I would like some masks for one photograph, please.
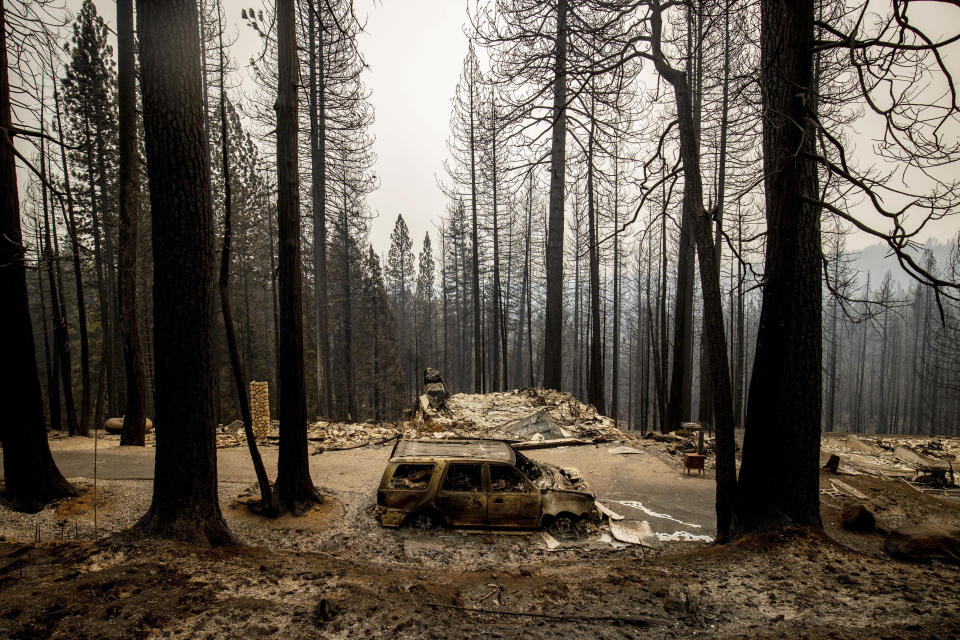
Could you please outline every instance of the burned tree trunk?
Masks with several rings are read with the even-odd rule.
[[[105,137],[98,122],[96,135],[98,178],[101,197],[101,213],[100,220],[103,237],[104,258],[105,262],[106,306],[105,313],[109,314],[109,332],[104,331],[102,335],[111,366],[106,369],[107,383],[107,407],[112,414],[120,409],[119,373],[123,365],[122,359],[117,352],[119,342],[120,322],[119,316],[115,249],[108,219],[108,187],[106,150],[104,141]]]
[[[310,477],[306,430],[305,381],[303,354],[302,308],[302,289],[297,140],[298,134],[297,105],[297,60],[295,26],[295,6],[293,0],[278,0],[276,4],[278,48],[278,94],[276,104],[277,124],[278,192],[277,208],[279,239],[279,316],[280,437],[277,479],[274,487],[281,504],[293,513],[300,513],[312,502],[321,500]]]
[[[602,349],[600,303],[599,252],[597,225],[597,210],[594,191],[594,149],[595,137],[594,132],[595,120],[591,117],[587,149],[587,190],[588,236],[590,304],[590,349],[588,387],[587,391],[588,401],[601,414],[605,414],[604,397],[604,371]]]
[[[471,266],[473,315],[474,393],[484,393],[483,375],[484,371],[482,353],[482,338],[481,311],[482,303],[480,297],[479,274],[479,244],[475,153],[475,133],[474,129],[475,109],[474,101],[475,97],[475,78],[471,78],[469,108],[470,114],[470,153],[472,232],[472,255]]]
[[[692,375],[693,318],[695,245],[693,234],[693,214],[690,205],[685,198],[681,208],[681,216],[674,326],[673,354],[667,410],[667,419],[661,426],[661,431],[666,432],[679,428],[681,422],[690,419],[691,405]]]
[[[315,7],[309,9],[309,64],[311,167],[311,187],[313,230],[313,257],[315,276],[315,306],[318,402],[323,415],[331,415],[333,402],[332,395],[328,309],[327,242],[326,217],[326,110],[325,75],[323,71],[323,32],[316,30]]]
[[[492,152],[491,160],[492,182],[493,264],[493,344],[492,365],[493,371],[490,391],[506,390],[508,384],[507,351],[507,328],[501,280],[498,206],[497,145],[497,118],[495,96],[491,90],[491,124]],[[502,364],[502,385],[499,377]]]
[[[91,416],[91,395],[89,341],[86,317],[86,309],[77,226],[69,171],[64,171],[63,177],[66,203],[65,222],[71,242],[72,261],[77,303],[78,329],[80,334],[81,382],[81,410],[77,431],[77,435],[87,435]],[[58,135],[60,144],[62,166],[68,167],[61,114],[59,93],[56,87],[56,78],[54,78],[54,93]]]
[[[743,454],[734,514],[736,532],[743,533],[778,527],[791,523],[820,526],[819,485],[819,458],[822,382],[821,359],[821,275],[820,213],[814,143],[816,139],[811,111],[816,109],[816,89],[813,79],[811,44],[813,38],[814,4],[800,1],[764,0],[761,4],[761,80],[765,117],[763,135],[767,230],[765,278],[755,357],[749,392]]]
[[[59,361],[55,358],[51,360],[50,332],[48,328],[46,305],[43,290],[43,271],[50,271],[46,269],[41,269],[38,260],[37,277],[37,289],[40,302],[40,316],[43,338],[43,348],[47,389],[47,401],[49,425],[51,429],[60,429],[62,421],[61,403],[58,381]],[[35,222],[38,228],[36,234],[36,240],[39,252],[44,253],[44,244],[39,229],[39,221],[35,217]]]
[[[57,414],[57,428],[62,428],[60,415],[58,377],[62,383],[64,401],[69,434],[76,434],[78,427],[72,384],[72,372],[67,321],[66,304],[63,293],[62,272],[59,262],[59,248],[56,229],[56,215],[51,211],[46,185],[42,185],[42,203],[44,222],[45,254],[50,292],[53,327],[53,364],[51,374],[51,391],[50,404],[52,409],[56,404]],[[40,140],[40,167],[43,180],[47,180],[46,146],[45,140]],[[51,410],[51,427],[54,427],[54,414]],[[41,106],[41,122],[44,122],[43,110]]]
[[[93,140],[89,119],[84,117],[84,145],[87,176],[90,192],[90,211],[92,227],[94,257],[97,288],[97,298],[101,331],[101,340],[100,359],[98,365],[98,378],[97,395],[93,418],[94,425],[102,425],[104,396],[103,381],[106,369],[111,368],[110,352],[107,348],[110,332],[110,317],[107,311],[108,305],[103,265],[104,259],[101,247],[101,226],[103,194],[99,203],[97,197],[97,184],[94,173]]]
[[[704,310],[704,322],[708,335],[710,374],[714,396],[717,458],[716,463],[716,504],[718,541],[728,540],[732,532],[732,519],[736,490],[736,471],[732,396],[722,310],[722,298],[709,212],[704,209],[702,176],[697,145],[697,131],[693,116],[693,101],[686,74],[671,67],[663,54],[660,41],[662,30],[660,7],[655,3],[652,18],[652,42],[654,53],[654,62],[659,74],[672,86],[676,100],[679,124],[681,161],[684,171],[683,209],[689,213],[699,263]]]
[[[563,266],[566,119],[567,29],[567,0],[559,0],[557,11],[554,58],[551,156],[550,166],[549,217],[546,252],[547,287],[545,317],[543,386],[549,388],[560,389],[562,384]]]
[[[218,503],[213,384],[213,235],[209,167],[204,150],[203,113],[197,5],[193,0],[137,0],[137,18],[141,49],[144,130],[151,203],[154,268],[154,344],[163,345],[155,354],[155,391],[157,436],[153,499],[150,509],[135,527],[145,534],[217,545],[232,541]]]
[[[6,345],[3,364],[0,368],[0,403],[7,411],[0,424],[6,491],[16,508],[27,511],[37,511],[52,499],[76,495],[75,490],[60,473],[51,455],[47,441],[40,380],[35,358],[33,333],[29,310],[20,219],[19,200],[13,143],[8,133],[12,126],[6,44],[5,8],[0,0],[0,132],[0,300],[4,300],[5,310],[0,315],[0,335],[5,337]]]
[[[355,374],[353,360],[353,329],[352,290],[350,252],[348,201],[347,191],[349,187],[345,179],[343,185],[343,209],[341,215],[341,224],[340,235],[343,276],[342,285],[342,291],[344,310],[344,320],[343,325],[346,398],[346,420],[351,421],[358,421],[356,400],[355,381]]]
[[[223,237],[219,277],[219,287],[221,307],[231,366],[247,443],[257,478],[261,496],[261,501],[257,510],[266,515],[272,515],[277,512],[276,503],[262,459],[258,449],[254,433],[249,390],[238,347],[232,314],[232,300],[230,284],[230,273],[232,230],[232,193],[227,114],[227,102],[224,73],[223,26],[219,23],[219,57],[221,149],[224,197]]]
[[[121,337],[126,377],[126,406],[121,436],[121,445],[144,445],[146,428],[145,395],[146,382],[139,333],[136,300],[138,214],[136,206],[138,183],[136,124],[135,66],[133,23],[133,0],[117,0],[118,39],[119,165],[119,217],[120,221],[118,290]]]

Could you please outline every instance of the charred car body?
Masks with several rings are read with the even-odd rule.
[[[593,496],[587,492],[576,470],[558,468],[531,460],[512,448],[507,442],[495,440],[400,440],[395,446],[382,477],[377,496],[377,518],[383,526],[398,527],[405,523],[421,529],[442,525],[453,526],[485,526],[501,528],[535,528],[546,526],[561,533],[571,528],[580,517],[598,517]]]

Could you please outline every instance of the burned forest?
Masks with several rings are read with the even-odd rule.
[[[953,0],[256,0],[0,0],[0,638],[814,638],[960,638],[960,8]]]

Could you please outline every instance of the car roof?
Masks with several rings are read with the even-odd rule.
[[[515,463],[516,457],[514,450],[506,442],[498,440],[476,439],[429,439],[425,440],[409,439],[402,439],[395,444],[390,460],[402,458],[462,458]]]

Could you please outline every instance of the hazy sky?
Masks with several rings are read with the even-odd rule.
[[[374,151],[379,159],[373,169],[380,180],[380,188],[369,196],[370,206],[377,215],[370,225],[370,240],[379,252],[385,253],[397,214],[402,213],[410,229],[417,251],[426,231],[436,240],[435,227],[447,204],[437,185],[437,176],[442,173],[449,127],[450,104],[468,45],[463,27],[466,20],[467,0],[355,0],[358,16],[366,22],[366,32],[361,36],[360,48],[370,68],[363,75],[377,116],[371,132],[375,138]],[[879,135],[880,127],[863,120],[857,127],[864,136],[854,136],[854,156],[865,165],[873,164],[871,134]],[[233,56],[243,65],[260,43],[249,28],[240,26]],[[946,241],[958,231],[960,220],[954,218],[930,224],[918,239],[924,241],[930,235]],[[933,31],[956,32],[955,22],[960,12],[951,12],[938,23],[935,18],[925,25]],[[855,233],[848,238],[848,249],[858,249],[878,241],[865,233]],[[232,23],[239,24],[239,7],[250,1],[224,0]],[[883,229],[888,225],[867,207],[859,206],[858,210],[865,220]],[[951,48],[948,64],[955,66],[960,48],[960,43]]]
[[[466,17],[467,0],[356,0],[358,17],[366,21],[366,33],[361,35],[360,48],[369,66],[364,77],[377,116],[370,133],[375,137],[374,151],[378,158],[374,170],[380,181],[380,188],[369,196],[369,203],[377,216],[370,224],[370,239],[377,251],[385,253],[397,214],[402,213],[411,231],[417,251],[427,230],[435,240],[435,225],[447,204],[437,185],[437,178],[443,169],[449,125],[450,104],[468,46],[463,27]],[[223,0],[227,20],[236,39],[230,52],[240,68],[232,84],[243,92],[253,93],[252,81],[244,71],[250,56],[259,50],[260,42],[254,31],[240,22],[240,7],[272,5],[269,0]],[[954,218],[930,225],[919,239],[924,240],[930,235],[946,240],[956,233],[960,220]],[[113,29],[117,7],[112,0],[94,0],[99,12]],[[876,241],[864,233],[849,237],[848,248],[857,249]],[[862,137],[856,144],[856,155],[869,162],[872,144]],[[959,77],[960,42],[951,48],[948,63]],[[944,31],[955,32],[958,12],[951,12],[942,26]],[[68,7],[76,13],[82,0],[65,0]],[[858,127],[870,132],[871,126],[863,121]]]
[[[446,203],[436,183],[436,173],[441,171],[449,125],[450,104],[467,50],[467,41],[462,27],[466,18],[466,0],[355,0],[357,17],[366,25],[358,43],[368,66],[363,78],[371,93],[370,100],[375,110],[375,121],[370,132],[375,140],[373,149],[378,159],[373,171],[380,178],[380,187],[367,199],[376,217],[370,224],[370,240],[378,252],[385,253],[397,214],[402,213],[418,249],[427,230],[435,241],[433,222],[438,221]],[[224,0],[224,7],[235,38],[231,53],[239,67],[235,82],[243,92],[253,94],[252,80],[245,71],[249,58],[260,50],[260,41],[252,29],[241,24],[240,7],[261,8],[261,0]],[[113,3],[99,0],[98,4],[110,8]]]
[[[467,41],[462,27],[466,19],[466,0],[356,0],[357,16],[366,21],[366,33],[361,35],[360,47],[370,68],[363,74],[377,116],[370,133],[375,137],[374,150],[378,158],[374,170],[380,181],[380,188],[369,196],[369,202],[377,217],[370,225],[370,240],[379,252],[386,252],[397,213],[403,213],[418,251],[426,230],[436,237],[433,224],[444,210],[445,202],[436,182],[437,173],[441,171],[449,125],[450,104],[467,50]],[[246,93],[253,93],[252,81],[245,71],[250,57],[260,50],[260,42],[254,31],[240,22],[240,9],[265,6],[262,0],[224,0],[225,17],[232,32],[231,54],[239,68],[232,86]],[[98,11],[113,31],[116,21],[116,4],[111,0],[94,0]],[[67,6],[76,14],[83,0],[67,0]]]
[[[467,52],[467,41],[462,28],[466,18],[466,2],[462,0],[384,0],[374,6],[367,0],[359,0],[360,12],[368,14],[367,33],[359,43],[370,67],[364,81],[371,90],[377,118],[372,130],[376,140],[374,147],[378,160],[375,170],[382,186],[370,196],[370,205],[380,215],[371,225],[371,241],[378,250],[385,252],[397,213],[402,213],[418,247],[428,229],[437,244],[432,222],[437,221],[446,204],[436,182],[446,151],[451,101],[458,80],[463,59]]]

